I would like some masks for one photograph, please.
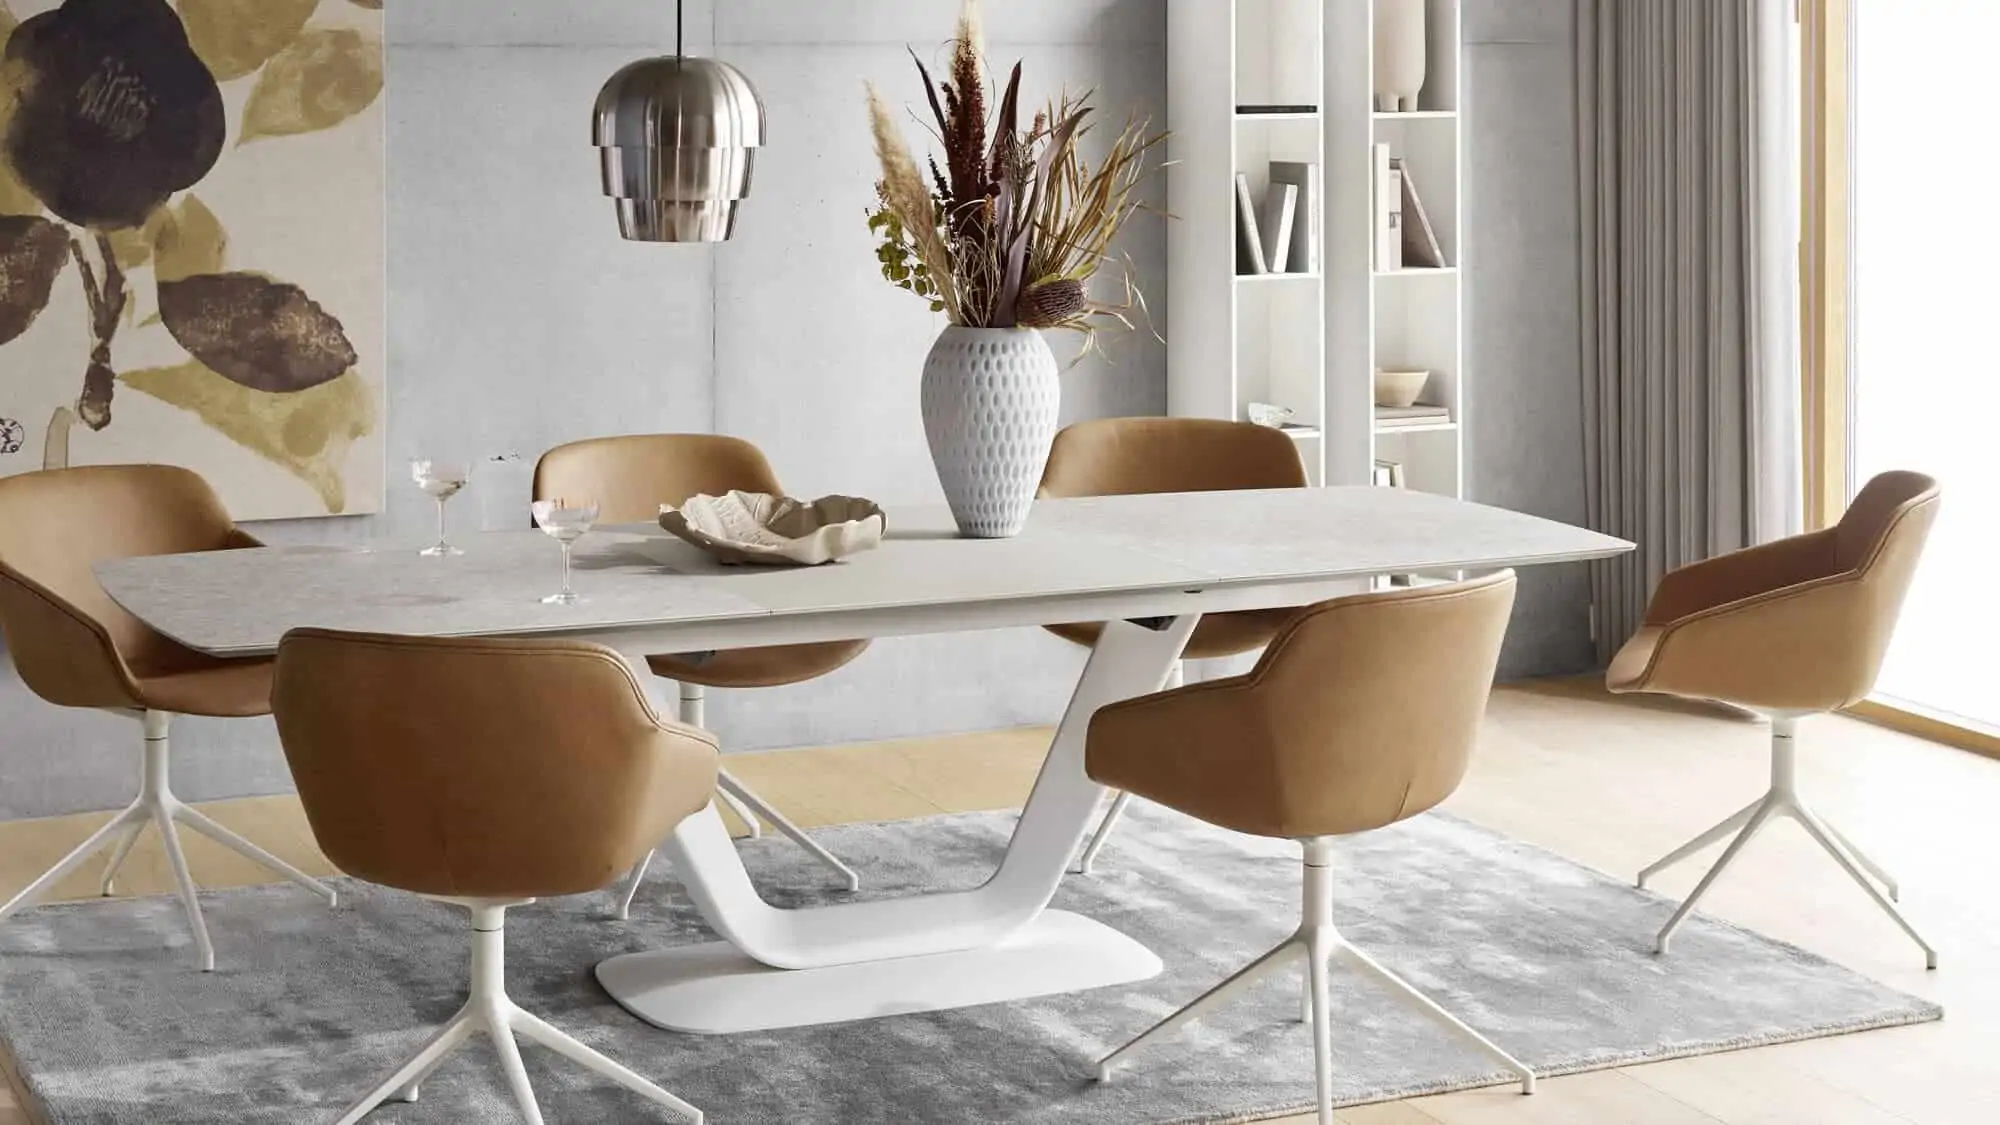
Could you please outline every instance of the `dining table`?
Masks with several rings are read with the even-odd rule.
[[[543,604],[562,573],[557,546],[532,529],[467,538],[460,558],[421,558],[413,544],[248,549],[106,560],[95,571],[108,596],[148,625],[185,646],[219,657],[270,657],[288,630],[302,626],[433,636],[581,638],[607,645],[633,662],[643,684],[646,655],[1090,621],[1109,622],[1086,662],[1010,840],[991,876],[976,887],[780,908],[762,898],[713,804],[683,820],[660,851],[718,941],[628,952],[594,967],[602,987],[631,1013],[658,1027],[693,1033],[745,1032],[1003,1001],[1142,980],[1162,970],[1157,955],[1110,925],[1050,906],[1105,794],[1084,772],[1088,721],[1101,705],[1160,690],[1202,614],[1305,605],[1397,581],[1424,582],[1467,573],[1606,558],[1632,549],[1632,543],[1543,518],[1398,487],[1328,487],[1037,500],[1023,533],[1004,539],[961,538],[944,507],[891,507],[880,547],[821,567],[728,566],[654,525],[601,527],[575,546],[577,605]]]

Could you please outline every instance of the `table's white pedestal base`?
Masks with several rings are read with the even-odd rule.
[[[959,951],[795,970],[771,969],[722,942],[628,954],[606,960],[595,968],[599,982],[623,1007],[649,1024],[675,1031],[714,1034],[805,1026],[1022,999],[1150,979],[1162,970],[1162,961],[1142,944],[1102,924],[1067,911],[1045,910],[1020,932],[994,945]]]

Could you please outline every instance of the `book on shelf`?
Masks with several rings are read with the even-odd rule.
[[[1406,162],[1400,158],[1392,158],[1391,166],[1401,177],[1402,237],[1402,268],[1444,268],[1448,265]]]
[[[1264,256],[1255,207],[1251,195],[1247,175],[1239,172],[1235,176],[1237,207],[1238,250],[1237,273],[1241,275],[1261,275],[1269,272]]]
[[[1451,422],[1450,408],[1440,405],[1418,404],[1408,407],[1376,407],[1374,411],[1375,429],[1380,430],[1424,427]]]
[[[1402,268],[1402,193],[1388,144],[1377,143],[1372,146],[1373,188],[1374,211],[1373,218],[1375,270],[1386,272]]]
[[[1298,190],[1296,185],[1273,183],[1266,194],[1263,218],[1261,224],[1265,262],[1270,273],[1276,274],[1288,272],[1287,267],[1292,245],[1292,238],[1298,202]]]
[[[1377,407],[1375,411],[1375,428],[1379,431],[1430,427],[1451,422],[1451,416],[1448,407],[1420,405],[1404,408]]]
[[[1290,252],[1286,260],[1288,270],[1316,274],[1320,269],[1318,232],[1322,229],[1322,191],[1320,165],[1316,163],[1273,160],[1270,164],[1270,179],[1275,191],[1280,184],[1297,187],[1297,202],[1292,224]]]
[[[1257,103],[1253,104],[1238,104],[1235,108],[1236,113],[1243,116],[1308,114],[1317,113],[1319,106],[1311,104],[1288,104]]]

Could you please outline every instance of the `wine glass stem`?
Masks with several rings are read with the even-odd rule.
[[[563,552],[563,576],[562,595],[567,596],[574,594],[571,587],[571,550],[572,544],[564,541],[561,545]]]
[[[445,500],[440,496],[436,499],[437,519],[437,549],[441,552],[448,549],[445,530]]]

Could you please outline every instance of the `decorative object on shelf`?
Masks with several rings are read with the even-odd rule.
[[[1239,172],[1234,177],[1238,216],[1237,227],[1239,235],[1237,269],[1238,275],[1260,275],[1271,272],[1265,256],[1261,231],[1249,185],[1247,174]]]
[[[365,8],[268,1],[171,5],[164,0],[39,0],[0,8],[0,368],[6,375],[0,415],[11,420],[0,476],[76,464],[165,463],[202,470],[239,520],[379,512],[385,487],[382,379],[385,371],[383,209],[383,15]]]
[[[1297,202],[1291,228],[1290,246],[1285,265],[1290,271],[1317,274],[1321,270],[1318,233],[1321,225],[1322,195],[1320,164],[1311,162],[1273,161],[1269,165],[1269,178],[1274,192],[1282,185],[1294,186],[1297,191]]]
[[[985,538],[1016,535],[1025,523],[1057,425],[1060,388],[1056,361],[1039,329],[1062,328],[1080,333],[1084,355],[1098,347],[1097,333],[1112,324],[1130,329],[1145,305],[1128,260],[1114,255],[1109,246],[1127,221],[1149,207],[1137,191],[1150,172],[1148,155],[1166,138],[1135,117],[1104,142],[1094,168],[1079,145],[1093,110],[1087,98],[1064,95],[1020,127],[1021,63],[1014,65],[989,128],[987,74],[977,0],[963,4],[946,82],[939,83],[917,62],[943,153],[926,174],[912,157],[893,112],[870,83],[867,97],[881,175],[868,219],[884,278],[922,298],[951,321],[925,363],[921,393],[923,417],[935,468],[962,535]],[[1118,304],[1092,298],[1087,284],[1106,265],[1118,267],[1125,295]]]
[[[1403,193],[1400,173],[1396,168],[1389,144],[1377,143],[1371,146],[1374,266],[1377,271],[1392,272],[1403,268]]]
[[[1444,268],[1449,266],[1407,164],[1402,158],[1391,158],[1391,167],[1400,180],[1401,206],[1401,252],[1402,268]]]
[[[678,508],[662,504],[659,524],[674,535],[706,551],[725,564],[751,564],[817,566],[878,547],[884,536],[886,517],[877,503],[863,498],[835,495],[808,502],[769,494],[733,491],[721,496],[702,494],[689,498]]]
[[[1297,185],[1272,183],[1266,195],[1264,217],[1262,222],[1263,246],[1266,265],[1271,273],[1286,273],[1289,262],[1296,211],[1299,203]]]
[[[1310,104],[1260,104],[1239,104],[1234,108],[1237,114],[1245,116],[1290,115],[1310,115],[1318,112],[1318,106]]]
[[[1404,407],[1376,407],[1374,411],[1376,431],[1384,431],[1429,428],[1449,424],[1451,420],[1449,407],[1440,405],[1418,404]]]
[[[1374,404],[1379,407],[1404,408],[1415,404],[1425,388],[1430,374],[1429,370],[1409,369],[1377,369],[1374,375]]]
[[[1254,424],[1269,428],[1286,428],[1296,412],[1290,407],[1260,402],[1250,402],[1246,408],[1246,417]]]
[[[1406,486],[1405,470],[1401,461],[1376,459],[1373,466],[1372,481],[1375,486],[1401,488]]]
[[[1419,107],[1419,95],[1427,77],[1426,0],[1374,0],[1374,51],[1373,90],[1379,112],[1415,112]]]
[[[755,88],[737,68],[718,60],[683,55],[682,4],[676,0],[675,54],[636,61],[620,69],[602,87],[595,106],[594,141],[600,153],[604,194],[615,199],[621,236],[629,240],[667,243],[724,241],[732,235],[738,203],[750,193],[755,152],[765,140],[765,110]]]

